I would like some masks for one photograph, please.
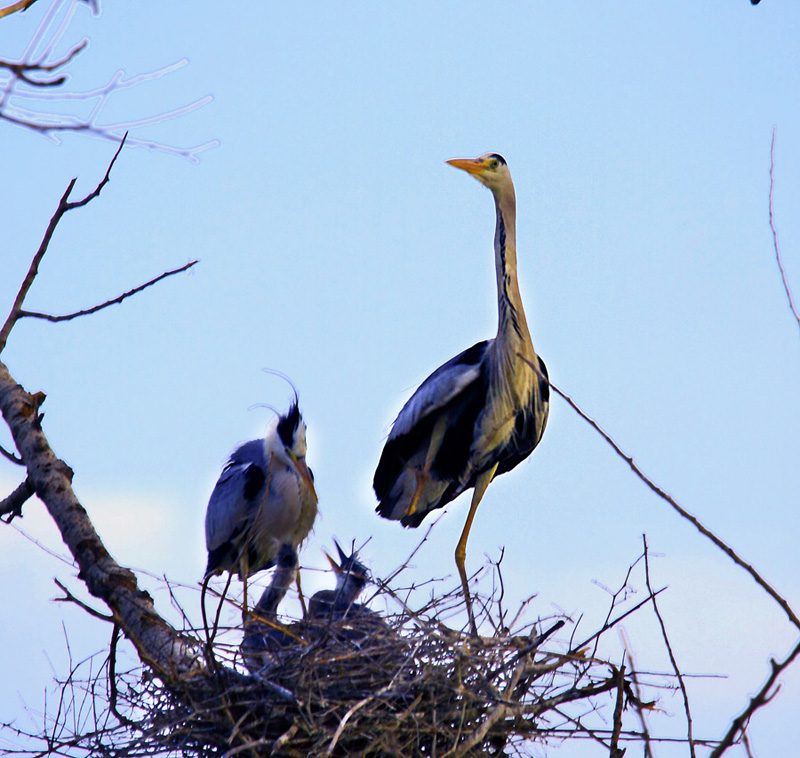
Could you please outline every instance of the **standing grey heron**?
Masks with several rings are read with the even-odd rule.
[[[318,500],[311,472],[306,463],[306,427],[298,407],[297,394],[286,414],[278,414],[269,424],[263,439],[252,440],[241,445],[232,454],[213,490],[207,508],[205,524],[208,555],[205,580],[224,571],[237,574],[245,584],[248,577],[257,572],[274,566],[281,546],[288,545],[295,549],[306,539],[316,518]]]
[[[543,435],[549,411],[549,389],[546,366],[534,350],[518,287],[515,225],[516,203],[514,187],[505,158],[494,152],[472,159],[454,159],[446,162],[469,173],[493,192],[496,208],[496,228],[494,242],[498,303],[498,326],[495,338],[477,343],[439,367],[422,383],[401,410],[393,424],[374,475],[373,486],[379,502],[376,511],[384,518],[399,520],[406,527],[417,527],[431,510],[442,507],[469,488],[474,488],[470,509],[454,555],[464,593],[472,631],[476,632],[465,568],[466,544],[477,508],[492,478],[509,471],[531,454]]]

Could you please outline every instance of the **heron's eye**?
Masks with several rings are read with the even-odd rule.
[[[489,163],[489,165],[492,170],[496,170],[499,166],[500,165],[498,160],[496,159],[491,159]]]

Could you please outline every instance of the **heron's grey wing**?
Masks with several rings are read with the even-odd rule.
[[[242,445],[234,451],[218,480],[212,493],[207,508],[205,524],[207,549],[209,554],[206,575],[222,569],[231,569],[238,563],[240,548],[253,517],[253,503],[257,502],[258,494],[265,484],[266,468],[263,440],[254,440]]]
[[[453,417],[449,422],[462,421],[465,428],[457,430],[464,443],[457,452],[468,453],[472,438],[472,427],[475,417],[473,413],[472,403],[466,402],[483,379],[482,364],[489,342],[483,341],[464,351],[437,369],[422,383],[399,413],[385,445],[373,479],[373,487],[380,503],[377,511],[384,516],[394,512],[394,504],[389,496],[395,482],[403,472],[406,465],[422,447],[427,446],[439,411],[447,412]],[[458,469],[460,462],[454,460],[449,468]]]
[[[488,346],[489,341],[482,341],[449,360],[424,380],[398,414],[388,438],[389,440],[407,434],[427,417],[453,400],[479,378],[481,369],[481,362]]]

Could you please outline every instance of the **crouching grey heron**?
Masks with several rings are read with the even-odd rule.
[[[247,578],[257,572],[274,566],[281,546],[289,545],[296,550],[309,534],[317,515],[318,500],[311,471],[306,464],[306,427],[298,407],[297,395],[285,414],[277,414],[268,426],[264,438],[244,443],[233,452],[213,490],[207,508],[205,524],[208,561],[205,573],[205,580],[224,571],[237,574],[246,587]]]
[[[505,159],[497,153],[488,153],[477,158],[448,160],[449,164],[470,174],[493,192],[496,209],[496,226],[494,242],[498,305],[498,326],[495,338],[474,345],[442,365],[423,382],[401,410],[393,424],[375,472],[373,486],[379,503],[376,510],[382,517],[398,520],[406,527],[417,527],[431,510],[442,507],[469,488],[474,488],[470,509],[454,554],[473,632],[477,631],[471,607],[465,564],[467,538],[478,506],[492,478],[514,468],[532,453],[543,435],[549,411],[549,388],[545,364],[534,350],[518,287],[515,228],[516,204],[514,187]]]

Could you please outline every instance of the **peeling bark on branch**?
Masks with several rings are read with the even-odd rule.
[[[72,489],[72,471],[52,450],[41,428],[38,418],[38,401],[13,379],[4,363],[0,362],[0,409],[28,470],[30,485],[47,508],[79,568],[79,575],[92,595],[103,601],[110,609],[115,619],[136,648],[141,660],[150,666],[159,677],[167,683],[174,682],[182,675],[200,668],[199,658],[195,654],[195,642],[183,637],[157,613],[151,597],[140,589],[133,573],[116,562],[106,550],[89,517]]]

